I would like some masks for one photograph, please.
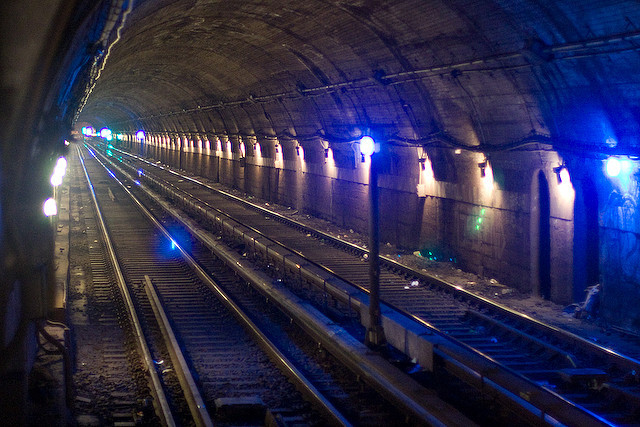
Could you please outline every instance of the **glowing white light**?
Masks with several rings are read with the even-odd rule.
[[[62,175],[64,176],[67,166],[67,161],[65,157],[59,157],[56,164],[55,169],[58,170],[62,171]]]
[[[112,139],[112,131],[108,128],[105,127],[100,130],[100,136],[105,139],[110,140]]]
[[[632,172],[633,166],[632,162],[627,158],[626,159],[622,159],[620,162],[621,167],[621,171],[626,174],[628,174]]]
[[[64,157],[59,157],[50,180],[51,185],[55,187],[61,185],[63,177],[66,173],[67,162]]]
[[[494,186],[494,180],[493,173],[491,165],[487,162],[487,164],[484,177],[481,178],[484,189],[489,191],[493,190]]]
[[[363,136],[360,140],[360,150],[363,155],[368,156],[372,155],[374,153],[375,147],[375,142],[372,137],[368,136]]]
[[[145,132],[142,130],[138,130],[136,134],[136,139],[140,141],[144,140],[145,138]]]
[[[85,126],[87,127],[83,127],[82,130],[83,135],[88,136],[94,136],[95,134],[95,129],[91,126]]]
[[[55,199],[51,198],[49,198],[44,202],[43,207],[43,211],[45,216],[49,217],[57,214],[57,207]]]
[[[562,183],[569,183],[570,181],[570,176],[568,171],[565,166],[560,172],[560,179]]]
[[[62,184],[63,177],[62,176],[55,173],[51,176],[50,181],[50,182],[53,187],[57,187]]]
[[[621,165],[619,160],[618,159],[614,157],[610,157],[607,161],[606,166],[606,170],[607,174],[611,177],[617,177],[620,173],[621,169]]]
[[[65,146],[69,146],[70,144],[71,143],[67,140],[64,140],[64,144]]]

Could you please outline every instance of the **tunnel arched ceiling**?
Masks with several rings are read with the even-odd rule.
[[[290,135],[304,137],[323,134],[328,138],[353,138],[368,128],[375,129],[388,139],[412,144],[439,138],[474,147],[503,146],[534,136],[565,147],[576,144],[594,147],[616,145],[620,149],[637,151],[640,122],[639,89],[640,7],[636,1],[593,1],[587,2],[532,0],[510,1],[439,0],[256,0],[248,1],[182,0],[136,0],[122,27],[118,42],[108,49],[106,64],[87,99],[78,119],[126,131],[144,130],[233,135]]]

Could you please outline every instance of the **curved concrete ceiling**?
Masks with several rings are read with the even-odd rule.
[[[437,138],[483,149],[502,147],[532,136],[565,148],[577,143],[596,149],[616,144],[619,149],[638,152],[640,123],[640,55],[640,7],[636,1],[593,1],[589,2],[529,0],[515,2],[468,0],[258,0],[246,1],[149,0],[136,2],[120,33],[120,39],[109,49],[108,59],[78,119],[122,131],[172,132],[198,134],[314,137],[350,139],[369,128],[379,131],[385,138],[404,143],[420,143]]]

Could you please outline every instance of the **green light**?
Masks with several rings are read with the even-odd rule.
[[[107,151],[106,149],[106,152],[107,156],[112,157],[113,155],[112,151],[108,149]]]
[[[486,210],[484,209],[486,208],[482,208],[481,211],[481,215],[485,215]]]
[[[477,224],[475,228],[477,229],[475,230],[478,230],[480,229],[480,226],[478,225]]]
[[[477,220],[478,224],[481,224],[482,222],[482,218],[478,218]]]

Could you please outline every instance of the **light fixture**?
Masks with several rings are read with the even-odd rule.
[[[54,172],[51,177],[50,180],[50,182],[53,187],[57,187],[62,184],[63,177],[61,175],[57,174]]]
[[[454,154],[458,155],[462,153],[462,149],[460,148],[458,148],[454,150]]]
[[[364,135],[360,140],[360,150],[362,155],[366,156],[370,156],[374,153],[375,149],[375,143],[374,139],[370,136]]]
[[[617,177],[620,173],[621,169],[621,165],[619,160],[615,157],[611,157],[607,160],[606,165],[606,171],[609,177]]]
[[[487,160],[486,159],[482,162],[480,162],[479,161],[478,166],[480,169],[480,174],[483,179],[486,175]]]
[[[53,216],[57,214],[57,205],[55,199],[51,198],[49,198],[44,202],[43,207],[43,209],[44,215],[48,217]]]
[[[51,177],[50,182],[53,187],[57,187],[62,184],[63,177],[66,173],[67,163],[66,159],[63,157],[59,157],[55,166]]]
[[[67,161],[65,157],[61,156],[57,160],[54,170],[58,171],[62,176],[64,176],[66,172],[67,165]]]
[[[145,134],[144,130],[138,130],[136,134],[136,139],[140,141],[144,140],[145,138]]]
[[[553,172],[556,174],[557,180],[558,185],[562,184],[563,180],[567,181],[568,177],[568,171],[566,165],[563,160],[563,162],[558,166],[553,168]]]
[[[87,127],[83,127],[82,130],[83,135],[88,136],[94,136],[95,134],[95,129],[91,126],[85,126]]]
[[[365,135],[360,140],[361,162],[365,163],[367,157],[371,156],[375,151],[375,142],[372,137]]]
[[[418,161],[420,165],[421,170],[424,171],[426,170],[426,165],[428,157],[427,151],[425,147],[424,146],[418,149]]]
[[[108,127],[107,129],[106,127],[101,129],[99,134],[100,136],[108,141],[111,141],[113,138],[112,132]]]

